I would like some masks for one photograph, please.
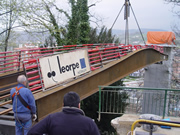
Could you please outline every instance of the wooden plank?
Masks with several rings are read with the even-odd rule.
[[[11,98],[10,97],[10,94],[7,94],[3,96],[0,96],[0,100],[7,99]]]
[[[5,88],[13,86],[18,84],[19,83],[15,82],[14,83],[3,85],[0,86],[0,89],[5,89]]]
[[[0,108],[0,115],[7,114],[7,113],[10,114],[14,114],[12,110],[12,108],[6,109],[4,109]]]
[[[12,100],[8,100],[10,101],[7,101],[0,103],[0,107],[4,106],[4,105],[12,103]]]
[[[17,82],[13,83],[11,83],[7,85],[0,86],[0,96],[2,96],[6,94],[9,94],[11,89],[17,85]]]
[[[1,95],[5,94],[10,93],[11,88],[7,89],[0,91],[0,95]]]
[[[12,104],[6,104],[1,107],[8,108],[12,108]],[[0,104],[2,103],[1,101]]]

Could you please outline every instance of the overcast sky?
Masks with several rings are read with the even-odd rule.
[[[173,6],[174,5],[165,3],[164,0],[130,0],[131,5],[141,28],[158,29],[168,30],[170,31],[171,30],[171,26],[178,20],[172,12],[172,8]],[[103,24],[109,28],[111,27],[118,13],[122,7],[125,1],[126,0],[89,0],[89,5],[93,3],[97,3],[95,4],[97,5],[90,8],[90,12],[96,16],[103,18]],[[124,14],[124,9],[120,14],[119,18],[114,26],[115,29],[124,29],[125,27],[125,22],[123,18]],[[131,11],[130,15],[129,24],[129,29],[136,29],[138,28],[133,15]]]

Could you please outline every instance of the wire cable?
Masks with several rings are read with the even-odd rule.
[[[144,38],[142,34],[142,32],[139,25],[136,17],[132,7],[130,3],[130,5],[131,9],[136,22],[141,35],[144,42],[144,44],[146,44]]]
[[[114,26],[117,20],[118,19],[121,12],[125,4],[124,4],[120,10],[118,14],[111,27],[110,29],[111,31]],[[102,43],[103,44],[104,44],[107,38],[107,36]]]
[[[117,20],[118,19],[121,12],[124,6],[125,5],[123,5],[119,12],[117,16],[110,29],[112,29],[114,26]]]

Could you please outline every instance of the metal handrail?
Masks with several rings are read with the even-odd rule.
[[[117,56],[114,56],[114,58],[119,57],[121,57],[120,51],[118,53],[119,48],[129,50],[133,47],[133,50],[137,50],[143,48],[153,48],[162,53],[163,53],[163,48],[162,46],[152,45],[127,45],[121,44],[107,43],[105,44],[91,44],[73,45],[69,45],[61,46],[50,48],[42,48],[26,49],[17,51],[1,52],[0,53],[0,62],[6,63],[6,65],[0,63],[0,73],[3,73],[8,72],[13,70],[17,70],[18,71],[22,68],[22,64],[21,62],[26,59],[31,59],[38,56],[42,55],[47,55],[50,53],[52,53],[64,50],[69,50],[86,47],[91,50],[92,48],[96,48],[98,52],[102,51],[104,48],[104,51],[109,48],[117,48],[114,50],[118,51],[116,53]],[[18,57],[14,60],[18,60],[16,62],[12,60],[13,55],[17,56]],[[12,62],[17,63],[16,65],[8,63],[8,61]],[[6,57],[10,57],[12,59],[6,59]],[[121,53],[125,53],[127,51],[122,51]],[[12,65],[10,66],[5,66],[7,65]],[[2,68],[1,70],[1,66],[3,66]],[[33,55],[36,54],[38,55]],[[98,46],[98,50],[97,48]],[[62,49],[59,49],[60,48]],[[45,53],[46,51],[46,54]],[[43,53],[45,54],[42,54]],[[3,59],[5,60],[2,60]]]
[[[103,97],[104,99],[104,95],[106,92],[106,95],[112,93],[117,93],[117,96],[120,91],[126,92],[127,91],[128,93],[135,92],[132,90],[138,90],[142,91],[143,90],[145,92],[141,92],[145,94],[150,93],[154,94],[155,96],[159,93],[161,96],[161,98],[157,99],[164,102],[162,102],[162,106],[163,112],[162,110],[161,116],[164,118],[166,114],[167,111],[169,116],[169,112],[176,113],[180,113],[179,108],[175,108],[174,103],[170,103],[168,96],[174,96],[176,97],[174,98],[170,100],[176,100],[175,98],[180,96],[180,89],[176,89],[160,88],[134,87],[115,86],[99,86],[99,118],[98,118],[100,121],[101,113],[105,113],[120,114],[129,113],[129,110],[130,109],[131,112],[130,113],[142,113],[141,111],[139,112],[139,109],[144,107],[144,110],[149,108],[149,106],[145,106],[145,107],[140,104],[140,99],[146,100],[146,96],[143,96],[143,94],[140,94],[140,98],[139,96],[136,104],[136,100],[134,103],[134,100],[136,97],[135,98],[133,97],[127,99],[123,99],[124,102],[122,102],[122,101],[118,99],[114,99],[117,103],[118,101],[116,100],[119,100],[120,104],[127,103],[132,106],[127,106],[128,109],[125,110],[125,112],[122,110],[118,110],[118,105],[114,105],[107,103],[109,102],[108,99],[105,101],[101,99]],[[117,108],[115,112],[107,109],[107,107],[103,103],[107,104],[116,108]],[[151,99],[152,100],[152,104],[156,104],[156,102],[155,102]],[[116,94],[115,94],[113,98],[117,98]],[[171,110],[173,109],[179,109],[175,111],[173,111]],[[119,89],[118,91],[112,89]],[[105,88],[106,88],[106,90],[102,90]],[[133,103],[131,102],[130,101],[133,100]],[[169,105],[171,104],[172,106],[170,107]],[[129,101],[129,102],[126,101],[129,99]],[[109,99],[110,101],[113,99]],[[179,99],[177,102],[179,103]],[[167,103],[168,101],[168,105],[167,107]],[[153,92],[154,90],[155,92],[155,93]],[[107,98],[107,96],[105,97]],[[112,102],[114,102],[113,100]],[[135,111],[134,109],[135,107]],[[137,109],[138,107],[138,111]],[[157,111],[156,113],[158,113]],[[112,90],[109,90],[110,89]],[[147,91],[149,92],[146,92]],[[173,107],[174,105],[174,108]]]
[[[157,88],[143,87],[131,87],[117,86],[99,86],[99,88],[115,88],[128,89],[132,89],[145,90],[157,90],[170,91],[180,91],[180,89],[176,89],[164,88]]]
[[[170,123],[166,121],[167,122],[159,121],[151,120],[139,119],[141,120],[137,120],[132,124],[131,129],[131,135],[133,135],[133,131],[136,124],[141,122],[148,123],[146,124],[150,123],[158,125],[171,126],[176,127],[180,127],[180,124]]]

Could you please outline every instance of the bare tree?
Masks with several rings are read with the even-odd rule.
[[[180,6],[180,0],[165,0],[166,2],[173,3],[178,6]]]
[[[67,18],[69,17],[67,13],[61,9],[59,9],[53,0],[45,0],[39,1],[34,0],[30,1],[27,1],[26,8],[29,10],[23,14],[24,18],[21,18],[21,23],[26,26],[25,29],[26,31],[31,32],[39,32],[37,33],[44,32],[48,32],[51,36],[55,38],[58,45],[62,45],[63,43],[63,38],[64,34],[63,31],[65,31],[65,24],[67,23],[62,24],[61,22],[63,22],[62,20],[64,20],[64,22],[67,22],[66,19]],[[65,16],[61,17],[60,17],[61,15],[59,14],[63,14]]]
[[[5,52],[6,51],[7,51],[9,43],[9,39],[10,40],[13,29],[15,29],[19,27],[22,27],[18,24],[18,20],[21,15],[23,5],[24,1],[25,0],[2,0],[0,3],[0,24],[2,28],[3,29],[0,29],[1,42],[1,46]]]
[[[172,3],[174,5],[173,8],[172,12],[180,19],[180,0],[163,0],[166,1],[168,3]],[[179,37],[180,39],[180,29],[179,24],[180,22],[176,22],[176,25],[175,23],[173,27],[172,25],[172,29],[176,35],[176,37]],[[180,44],[178,42],[175,43]]]

